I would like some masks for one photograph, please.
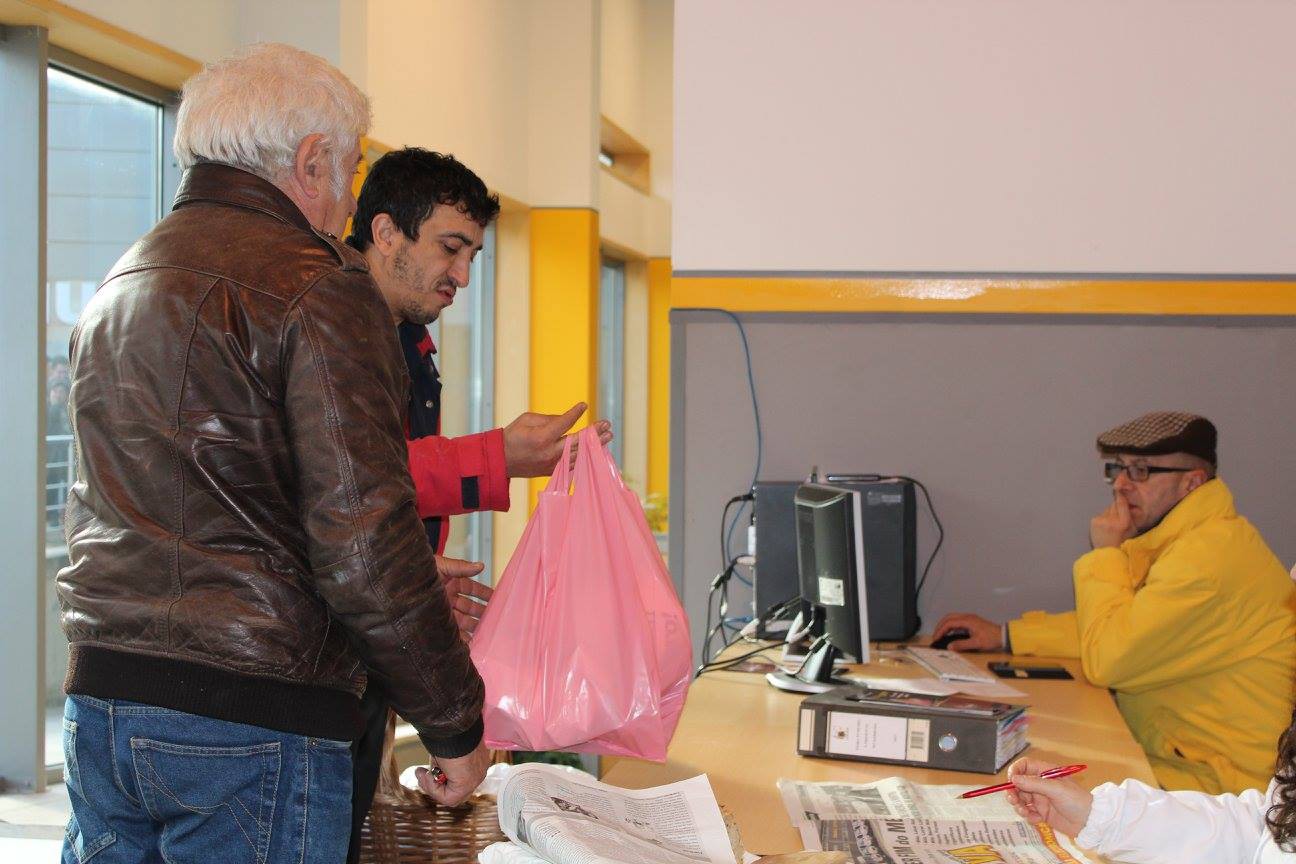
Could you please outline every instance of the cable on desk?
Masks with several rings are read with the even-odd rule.
[[[702,658],[705,665],[709,660],[711,643],[717,633],[721,633],[722,651],[733,643],[724,637],[724,624],[727,616],[728,604],[728,581],[734,575],[737,562],[736,558],[729,561],[725,569],[713,579],[708,593],[706,617],[704,619],[704,627],[708,627],[702,647]],[[718,591],[720,602],[716,625],[711,627],[711,610]]]
[[[695,680],[703,674],[713,671],[722,671],[756,655],[768,650],[781,647],[783,643],[779,640],[739,655],[735,657],[703,664],[699,666],[694,675]]]

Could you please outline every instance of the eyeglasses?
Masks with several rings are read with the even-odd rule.
[[[1104,479],[1109,484],[1113,484],[1122,472],[1133,482],[1145,482],[1151,474],[1169,473],[1185,473],[1196,469],[1191,468],[1175,467],[1150,466],[1143,463],[1126,464],[1117,462],[1106,462],[1103,466]]]

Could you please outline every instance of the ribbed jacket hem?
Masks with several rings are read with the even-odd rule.
[[[132,653],[94,645],[72,645],[64,688],[66,694],[132,701],[201,716],[305,736],[350,741],[357,736],[361,727],[360,698],[345,691],[241,674],[215,667],[168,657]]]
[[[420,733],[420,739],[430,755],[443,758],[455,758],[469,754],[476,748],[483,738],[484,726],[482,719],[478,718],[470,728],[454,736],[441,738],[434,738]]]

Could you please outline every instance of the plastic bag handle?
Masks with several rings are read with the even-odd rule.
[[[607,447],[600,441],[595,427],[591,425],[582,430],[579,434],[581,438],[577,459],[577,483],[582,482],[582,475],[590,477],[590,481],[600,486],[610,479],[619,490],[626,488],[615,461]],[[581,472],[582,465],[585,470]]]
[[[565,494],[569,491],[571,483],[571,450],[576,433],[564,435],[563,451],[545,488],[544,492],[561,492]]]

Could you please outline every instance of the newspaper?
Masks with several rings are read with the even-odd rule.
[[[958,693],[984,699],[1000,700],[1027,697],[1026,693],[1001,682],[981,682],[947,681],[933,677],[909,678],[884,678],[861,676],[847,676],[851,681],[876,690],[888,690],[930,695],[950,695]]]
[[[1093,864],[1070,840],[1043,824],[1032,824],[1018,817],[1001,794],[961,800],[958,796],[971,786],[933,786],[916,784],[894,777],[866,784],[820,783],[780,780],[778,785],[785,805],[807,849],[848,852],[854,864],[1076,864]]]
[[[525,764],[508,770],[496,796],[501,830],[523,851],[552,864],[736,864],[722,816],[706,775],[645,790],[621,789],[598,782],[595,778],[543,764]],[[499,850],[499,860],[515,860]]]

